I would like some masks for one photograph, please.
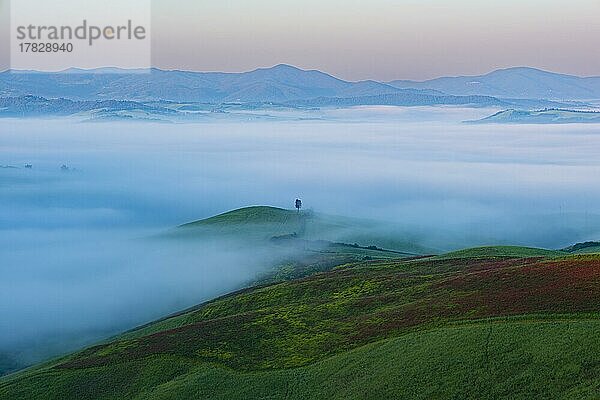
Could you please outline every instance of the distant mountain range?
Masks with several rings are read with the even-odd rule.
[[[0,97],[16,97],[31,95],[48,98],[65,98],[73,100],[128,100],[145,102],[163,100],[220,104],[229,102],[248,103],[272,102],[277,103],[305,102],[316,99],[321,103],[370,103],[374,101],[386,101],[394,103],[411,103],[426,104],[438,102],[445,96],[483,96],[487,99],[471,98],[477,103],[481,100],[486,104],[495,103],[489,96],[511,103],[516,99],[541,99],[558,101],[600,99],[600,77],[588,78],[557,74],[529,68],[515,68],[496,71],[486,75],[473,77],[442,78],[424,82],[396,81],[385,83],[373,81],[348,82],[316,70],[303,70],[287,65],[279,65],[274,67],[239,73],[168,71],[153,68],[148,74],[135,70],[101,69],[95,70],[71,70],[66,73],[12,72],[8,71],[0,73]],[[399,97],[411,99],[411,95],[418,100],[398,101]],[[364,99],[339,101],[330,99]],[[433,96],[439,99],[434,101],[425,96]],[[460,104],[466,101],[452,101]]]
[[[0,97],[31,95],[49,98],[65,97],[74,100],[100,100],[113,99],[143,101],[167,100],[186,102],[220,103],[235,102],[274,102],[278,103],[322,97],[339,97],[344,98],[399,93],[433,93],[429,90],[399,89],[386,84],[372,81],[347,82],[318,71],[306,71],[286,65],[279,65],[271,68],[242,73],[214,73],[171,71],[152,69],[149,73],[131,72],[120,70],[71,70],[69,74],[59,73],[0,73]]]
[[[573,109],[592,108],[581,99],[600,99],[600,78],[583,78],[546,72],[529,68],[516,68],[498,71],[479,77],[442,78],[425,82],[397,81],[386,83],[371,81],[348,82],[319,71],[309,71],[286,65],[240,73],[167,71],[158,69],[148,71],[108,69],[86,70],[70,70],[65,73],[15,72],[7,71],[0,73],[0,117],[65,116],[79,114],[93,120],[122,119],[140,119],[169,121],[204,118],[211,112],[228,113],[233,108],[251,110],[278,107],[292,108],[345,107],[368,105],[493,107],[503,109],[537,110],[542,109]]]
[[[473,76],[446,77],[420,82],[402,80],[392,81],[387,84],[399,88],[404,88],[434,90],[449,94],[462,96],[471,95],[491,96],[500,98],[537,99],[543,99],[560,101],[571,100],[585,100],[600,99],[600,77],[580,77],[543,71],[538,69],[523,67],[498,70],[485,75]]]

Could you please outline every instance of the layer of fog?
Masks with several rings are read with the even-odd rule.
[[[177,311],[232,290],[260,276],[281,254],[271,254],[260,248],[242,248],[232,241],[214,240],[192,243],[143,238],[131,239],[150,232],[145,231],[81,229],[35,230],[29,229],[5,231],[0,239],[2,250],[2,281],[0,285],[0,353],[11,356],[23,363],[29,363],[74,349]]]
[[[469,126],[459,121],[490,115],[490,110],[433,109],[381,107],[287,115],[288,122],[173,124],[125,123],[95,124],[61,120],[0,120],[0,165],[21,167],[0,169],[0,353],[17,354],[27,361],[71,349],[239,287],[264,270],[270,256],[261,251],[231,252],[231,243],[159,244],[140,239],[177,225],[245,205],[258,204],[292,207],[294,198],[301,197],[307,207],[325,213],[380,220],[397,224],[427,247],[443,250],[482,244],[515,244],[558,248],[578,241],[599,238],[600,129],[592,125],[530,126]],[[60,171],[64,163],[70,171]],[[321,120],[297,120],[310,117]]]

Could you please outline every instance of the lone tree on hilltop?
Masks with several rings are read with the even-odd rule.
[[[302,206],[302,201],[300,199],[296,199],[295,202],[295,207],[298,211],[299,212]]]

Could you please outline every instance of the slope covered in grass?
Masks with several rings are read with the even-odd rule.
[[[306,216],[310,212],[290,210],[267,206],[251,206],[226,212],[209,218],[193,222],[183,225],[183,227],[188,227],[206,225],[237,225],[263,223],[278,223],[282,224],[295,223],[299,221],[301,215]]]
[[[566,253],[561,251],[551,250],[536,248],[513,246],[486,246],[461,250],[448,253],[438,256],[437,259],[458,258],[492,258],[497,257],[504,258],[527,257],[555,257],[567,255]]]
[[[583,249],[581,249],[575,252],[577,254],[596,254],[600,253],[600,245],[596,246],[587,247]]]
[[[600,302],[600,256],[526,257],[483,257],[478,256],[461,258],[363,261],[341,266],[333,270],[305,278],[241,291],[212,301],[184,313],[135,330],[111,341],[0,381],[0,399],[58,399],[297,398],[594,398],[600,384],[600,342],[598,337]]]
[[[431,254],[432,250],[419,245],[419,238],[402,230],[400,226],[379,222],[317,213],[309,210],[304,211],[290,210],[265,206],[253,206],[235,210],[209,218],[185,224],[169,234],[176,238],[199,238],[214,237],[227,238],[246,242],[259,241],[263,242],[272,238],[288,235],[295,235],[300,239],[313,241],[320,240],[377,247],[415,254]]]
[[[563,249],[563,251],[575,254],[589,254],[600,253],[600,242],[588,241],[589,242],[578,243],[567,248]]]
[[[170,399],[350,399],[354,398],[367,399],[404,398],[416,399],[449,398],[472,399],[519,399],[546,398],[595,399],[600,381],[597,355],[600,350],[600,321],[596,320],[509,320],[481,322],[412,333],[396,338],[367,345],[302,368],[247,373],[202,363],[196,363],[185,357],[167,356],[124,362],[117,366],[107,366],[86,370],[49,370],[43,374],[27,376],[0,387],[0,397],[14,399],[122,399],[147,400]]]

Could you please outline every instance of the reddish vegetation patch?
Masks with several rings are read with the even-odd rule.
[[[571,259],[556,261],[545,261],[539,257],[525,259],[483,260],[452,260],[456,263],[463,263],[463,269],[467,273],[459,273],[433,282],[430,288],[419,298],[409,304],[387,309],[377,314],[379,318],[375,319],[365,316],[358,321],[358,327],[350,339],[361,342],[371,337],[385,337],[423,324],[461,319],[472,319],[533,313],[558,313],[591,312],[600,310],[600,259]],[[389,296],[379,296],[362,299],[361,305],[371,305],[378,302],[385,303]]]
[[[600,260],[578,259],[568,259],[557,261],[542,261],[518,267],[493,268],[447,279],[439,284],[439,287],[455,292],[464,292],[465,296],[456,300],[463,312],[473,308],[481,310],[480,315],[493,316],[533,312],[560,312],[595,311],[600,308]]]
[[[435,273],[453,272],[458,273],[463,273],[474,272],[484,270],[503,268],[514,266],[518,266],[543,260],[543,257],[516,258],[506,257],[492,257],[490,258],[470,258],[426,259],[414,262],[410,264],[412,271],[419,271],[430,270]]]
[[[534,263],[540,261],[544,259],[543,257],[529,257],[531,258],[513,259],[494,259],[478,260],[476,259],[465,262],[467,260],[462,260],[467,268],[464,268],[464,272],[468,273],[473,272],[488,270],[494,270],[506,268],[510,267],[521,266]]]

